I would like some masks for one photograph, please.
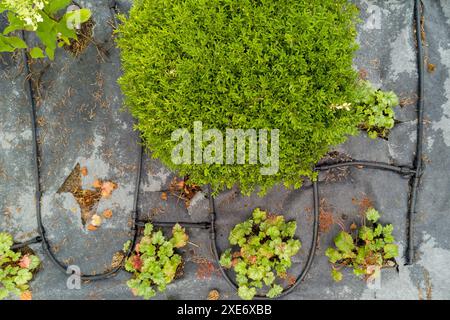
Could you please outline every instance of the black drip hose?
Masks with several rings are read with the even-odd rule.
[[[27,241],[21,243],[17,243],[12,246],[11,245],[11,250],[19,250],[23,248],[32,244],[34,244],[42,242],[42,238],[39,236],[36,237]]]
[[[424,71],[423,50],[421,34],[421,0],[415,0],[415,8],[416,32],[418,48],[418,72],[419,76],[418,93],[419,98],[417,109],[418,116],[417,145],[416,156],[413,168],[372,161],[353,161],[328,165],[320,165],[315,167],[315,171],[324,171],[336,168],[347,167],[357,167],[370,168],[390,171],[406,176],[412,176],[408,216],[409,223],[407,264],[413,263],[414,255],[414,226],[413,221],[416,209],[418,190],[423,169],[423,161],[422,157],[423,151],[424,87]],[[32,146],[33,166],[35,174],[35,191],[36,213],[39,236],[23,243],[15,244],[12,249],[17,250],[30,244],[41,242],[45,253],[50,259],[64,274],[67,270],[67,266],[58,260],[51,249],[42,220],[41,207],[41,193],[36,118],[36,107],[31,80],[28,79],[28,89],[31,107],[30,114],[32,129],[32,136],[33,142]],[[138,165],[134,192],[131,230],[132,234],[130,248],[118,267],[100,274],[81,275],[81,280],[102,280],[116,275],[122,268],[123,263],[131,254],[137,240],[138,228],[144,227],[147,222],[138,220],[138,208],[143,158],[143,147],[141,139],[140,141]],[[293,285],[276,298],[281,298],[293,292],[305,278],[311,268],[315,255],[319,229],[319,215],[320,209],[319,186],[317,181],[313,181],[314,220],[313,225],[313,235],[311,245],[305,266]],[[219,262],[220,258],[217,247],[215,201],[209,186],[209,198],[210,222],[200,222],[196,223],[184,222],[179,223],[187,228],[210,229],[211,250],[219,266],[221,273],[225,279],[234,289],[238,289],[237,285],[231,279]],[[172,227],[176,222],[150,222],[159,227]],[[28,74],[30,73],[27,54],[24,53],[25,68]],[[110,10],[116,10],[116,2],[112,1]],[[256,296],[255,299],[267,299],[263,296]],[[116,24],[114,11],[112,15]]]
[[[143,221],[137,221],[136,224],[137,227],[145,227],[146,224],[149,223],[156,227],[166,228],[170,228],[174,226],[175,224],[179,224],[181,227],[193,229],[209,229],[212,225],[208,222],[163,222]]]
[[[414,175],[416,171],[412,168],[404,166],[397,166],[385,163],[380,162],[368,161],[348,161],[350,162],[345,162],[328,165],[324,165],[316,166],[316,171],[325,171],[336,168],[351,167],[358,167],[378,169],[382,170],[391,171],[405,176],[409,176]]]

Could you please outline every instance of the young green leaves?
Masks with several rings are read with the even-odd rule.
[[[187,244],[188,238],[184,228],[177,224],[172,228],[172,238],[167,241],[161,230],[155,231],[152,223],[147,223],[144,229],[144,235],[140,241],[136,246],[133,253],[127,260],[125,264],[125,270],[134,274],[133,278],[126,283],[135,295],[143,297],[145,299],[149,299],[156,295],[157,291],[161,292],[165,290],[167,285],[173,281],[182,262],[181,256],[175,253],[175,249],[184,247]],[[128,252],[130,244],[127,242],[124,246],[124,251]]]
[[[13,239],[11,235],[3,232],[0,235],[0,300],[7,298],[12,294],[13,294],[19,297],[28,296],[32,297],[29,288],[29,283],[33,277],[33,272],[36,271],[40,264],[40,260],[37,256],[30,254],[23,254],[20,252],[15,252],[11,250],[13,243]]]
[[[393,226],[389,224],[384,226],[378,222],[380,215],[378,211],[373,208],[366,210],[364,221],[368,221],[369,225],[364,224],[352,235],[342,230],[334,239],[335,248],[328,248],[325,253],[332,265],[331,277],[337,282],[342,281],[343,275],[339,270],[343,267],[352,267],[355,275],[364,277],[368,281],[378,277],[382,268],[388,265],[395,265],[394,258],[398,256],[398,246],[394,244],[395,240],[392,234],[393,230]]]
[[[0,52],[13,52],[17,49],[22,49],[27,48],[27,46],[25,42],[20,38],[11,36],[12,37],[7,37],[1,34],[0,35]]]
[[[222,255],[220,259],[220,264],[225,268],[229,269],[233,268],[236,274],[236,279],[239,287],[238,294],[242,299],[247,300],[253,299],[259,289],[268,288],[266,297],[273,298],[279,295],[283,292],[283,287],[276,283],[277,278],[285,279],[287,275],[287,271],[291,266],[291,258],[297,254],[301,247],[301,241],[294,239],[297,226],[295,221],[285,222],[284,217],[275,215],[268,215],[266,212],[256,208],[253,213],[252,218],[239,224],[234,227],[229,236],[229,240],[231,245],[239,247],[239,250],[227,249]]]
[[[367,81],[365,81],[360,84],[360,97],[357,101],[358,107],[358,111],[362,114],[363,120],[361,127],[368,132],[370,138],[375,139],[378,137],[385,138],[389,135],[389,130],[393,128],[395,123],[395,116],[394,107],[398,106],[399,100],[394,92],[385,92],[375,89],[371,83]]]
[[[31,48],[29,53],[32,58],[41,58],[48,57],[53,61],[56,48],[69,45],[71,40],[77,40],[76,27],[89,20],[91,16],[90,10],[86,9],[80,9],[64,13],[61,18],[57,18],[58,13],[73,2],[70,0],[19,0],[17,1],[8,1],[0,6],[0,13],[6,11],[9,24],[0,35],[0,52],[13,52],[18,49],[23,49],[28,47],[22,39],[10,35],[15,31],[19,31],[35,32],[45,49],[38,47]]]

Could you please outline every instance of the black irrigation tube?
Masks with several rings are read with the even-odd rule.
[[[38,236],[34,238],[24,242],[14,244],[11,248],[11,250],[19,250],[23,248],[32,244],[40,243],[42,242],[42,238],[39,236]]]
[[[417,108],[418,120],[416,155],[414,166],[416,171],[411,183],[410,198],[408,217],[409,224],[408,233],[408,252],[406,264],[409,265],[413,264],[415,260],[414,235],[414,221],[416,213],[416,208],[420,182],[424,169],[423,155],[424,123],[424,77],[425,73],[424,64],[424,50],[422,40],[422,17],[424,8],[422,2],[419,0],[415,0],[415,13],[416,27],[417,49],[418,73],[418,103]]]
[[[355,161],[326,165],[319,165],[315,167],[315,171],[320,172],[336,168],[351,167],[376,169],[390,171],[406,177],[411,177],[408,216],[408,243],[406,264],[412,264],[414,260],[414,217],[416,213],[416,206],[420,179],[423,172],[423,149],[424,89],[424,64],[423,47],[421,35],[421,27],[422,4],[420,0],[415,0],[415,6],[414,14],[416,25],[416,33],[418,49],[417,54],[419,79],[418,84],[418,101],[417,110],[418,118],[416,154],[414,163],[414,167],[400,166],[380,162],[368,161]],[[39,236],[24,243],[15,244],[12,248],[19,249],[30,244],[41,242],[45,253],[50,259],[64,274],[67,270],[67,266],[58,260],[51,249],[42,220],[41,209],[41,194],[38,144],[37,140],[36,109],[31,80],[28,79],[31,108],[30,113],[31,118],[33,143],[32,148],[33,164],[35,175],[35,185],[36,213]],[[222,275],[232,288],[237,289],[237,286],[219,262],[220,257],[217,246],[215,201],[209,186],[208,189],[210,222],[179,222],[185,228],[210,229],[210,244],[212,252]],[[277,298],[281,298],[293,292],[305,278],[311,267],[314,259],[319,231],[319,216],[320,208],[319,185],[317,181],[312,181],[314,209],[313,234],[307,261],[304,268],[296,280],[295,284],[288,288]],[[142,221],[138,219],[139,188],[141,180],[143,157],[143,144],[139,140],[139,158],[133,202],[132,219],[133,223],[131,240],[132,244],[122,262],[131,255],[138,236],[138,229],[143,227],[150,221]],[[90,281],[106,279],[116,275],[122,268],[122,263],[120,266],[100,274],[81,275],[81,279]],[[150,222],[158,227],[170,227],[177,222]],[[27,73],[30,73],[27,54],[25,52],[24,59]],[[112,1],[111,10],[117,10],[115,1]],[[262,299],[267,297],[256,295],[255,299]],[[116,15],[112,14],[114,20]]]
[[[211,228],[211,223],[207,222],[175,222],[177,223],[181,226],[185,228],[198,229],[207,229]],[[173,227],[175,223],[173,222],[151,222],[155,227],[159,227],[164,228]],[[149,223],[151,221],[137,221],[135,225],[138,227],[145,227],[145,224]]]
[[[380,162],[368,161],[351,161],[347,162],[339,163],[327,165],[322,165],[316,166],[316,170],[321,171],[325,171],[336,168],[350,167],[367,168],[377,169],[395,172],[405,176],[409,176],[414,175],[416,171],[412,168],[404,166],[397,166],[385,163]]]

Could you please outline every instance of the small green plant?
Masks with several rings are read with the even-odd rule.
[[[369,137],[375,139],[378,137],[387,138],[389,131],[395,126],[395,116],[394,107],[399,106],[399,100],[397,96],[393,91],[387,92],[375,89],[368,80],[361,83],[360,97],[357,102],[358,104],[358,108],[363,115],[364,120],[361,125],[362,129],[367,131]]]
[[[172,228],[172,238],[167,241],[161,230],[155,231],[153,225],[149,223],[145,225],[144,235],[140,241],[136,246],[133,253],[127,260],[125,264],[125,270],[134,274],[133,278],[127,282],[128,287],[132,290],[133,294],[148,299],[156,295],[155,286],[159,292],[165,291],[167,285],[173,281],[177,273],[178,268],[182,266],[182,257],[175,253],[175,249],[184,247],[187,244],[188,238],[184,228],[177,224]],[[129,242],[124,245],[124,251],[127,252],[130,244]]]
[[[353,235],[342,230],[334,240],[336,248],[327,248],[326,255],[332,265],[331,276],[337,282],[342,281],[343,275],[339,270],[343,267],[348,267],[352,268],[355,275],[360,277],[364,277],[366,281],[372,281],[379,276],[382,268],[396,265],[395,259],[398,255],[398,247],[392,234],[394,227],[390,224],[384,226],[378,222],[380,215],[378,211],[373,208],[371,208],[366,211],[362,226],[358,230],[356,225],[352,225]],[[366,226],[366,220],[370,223]]]
[[[257,293],[257,289],[261,289],[265,286],[269,289],[266,295],[269,298],[273,298],[279,295],[283,292],[283,287],[276,283],[277,278],[286,279],[287,275],[287,270],[292,266],[291,258],[298,253],[301,247],[301,241],[294,239],[297,226],[296,221],[286,222],[283,216],[277,215],[270,215],[259,209],[255,209],[252,218],[235,226],[229,236],[229,241],[231,245],[239,247],[239,250],[234,251],[230,248],[223,253],[220,259],[220,263],[223,267],[228,269],[233,268],[236,274],[236,278],[238,286],[238,295],[245,300],[252,300]]]
[[[40,261],[38,257],[32,254],[23,254],[20,252],[14,252],[11,248],[14,242],[12,237],[10,234],[1,232],[0,235],[0,300],[7,298],[12,294],[23,299],[27,299],[31,298],[31,294],[29,290],[29,283],[33,277],[33,272],[37,270],[38,266],[40,265]]]
[[[54,54],[57,47],[61,47],[65,45],[70,45],[71,41],[77,39],[76,29],[83,23],[89,20],[91,16],[90,10],[86,9],[81,9],[68,12],[59,17],[57,14],[68,6],[73,1],[69,0],[2,0],[0,4],[0,13],[7,12],[7,16],[9,24],[0,34],[0,52],[13,52],[18,49],[22,49],[27,48],[27,44],[21,38],[9,35],[13,32],[19,30],[30,32],[35,32],[37,36],[45,47],[45,52],[39,47],[35,47],[30,50],[30,54],[32,58],[45,58],[47,55],[52,61],[54,58]]]

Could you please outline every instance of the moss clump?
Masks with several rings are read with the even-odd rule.
[[[357,50],[356,35],[357,8],[344,0],[140,0],[135,2],[129,17],[121,17],[122,23],[118,30],[118,44],[122,52],[124,74],[120,81],[129,109],[138,122],[137,126],[154,157],[161,159],[164,164],[184,175],[188,175],[191,182],[200,185],[210,183],[216,191],[237,184],[245,194],[251,192],[259,185],[263,191],[281,182],[288,186],[301,187],[302,177],[314,177],[313,166],[332,146],[344,142],[349,134],[357,134],[362,115],[354,108],[349,108],[357,93],[357,73],[352,67],[353,53]],[[204,129],[218,129],[225,134],[226,128],[241,129],[280,129],[279,171],[272,175],[261,175],[260,165],[176,164],[171,161],[171,153],[177,142],[170,141],[172,132],[183,127],[193,133],[194,121],[201,121]]]

